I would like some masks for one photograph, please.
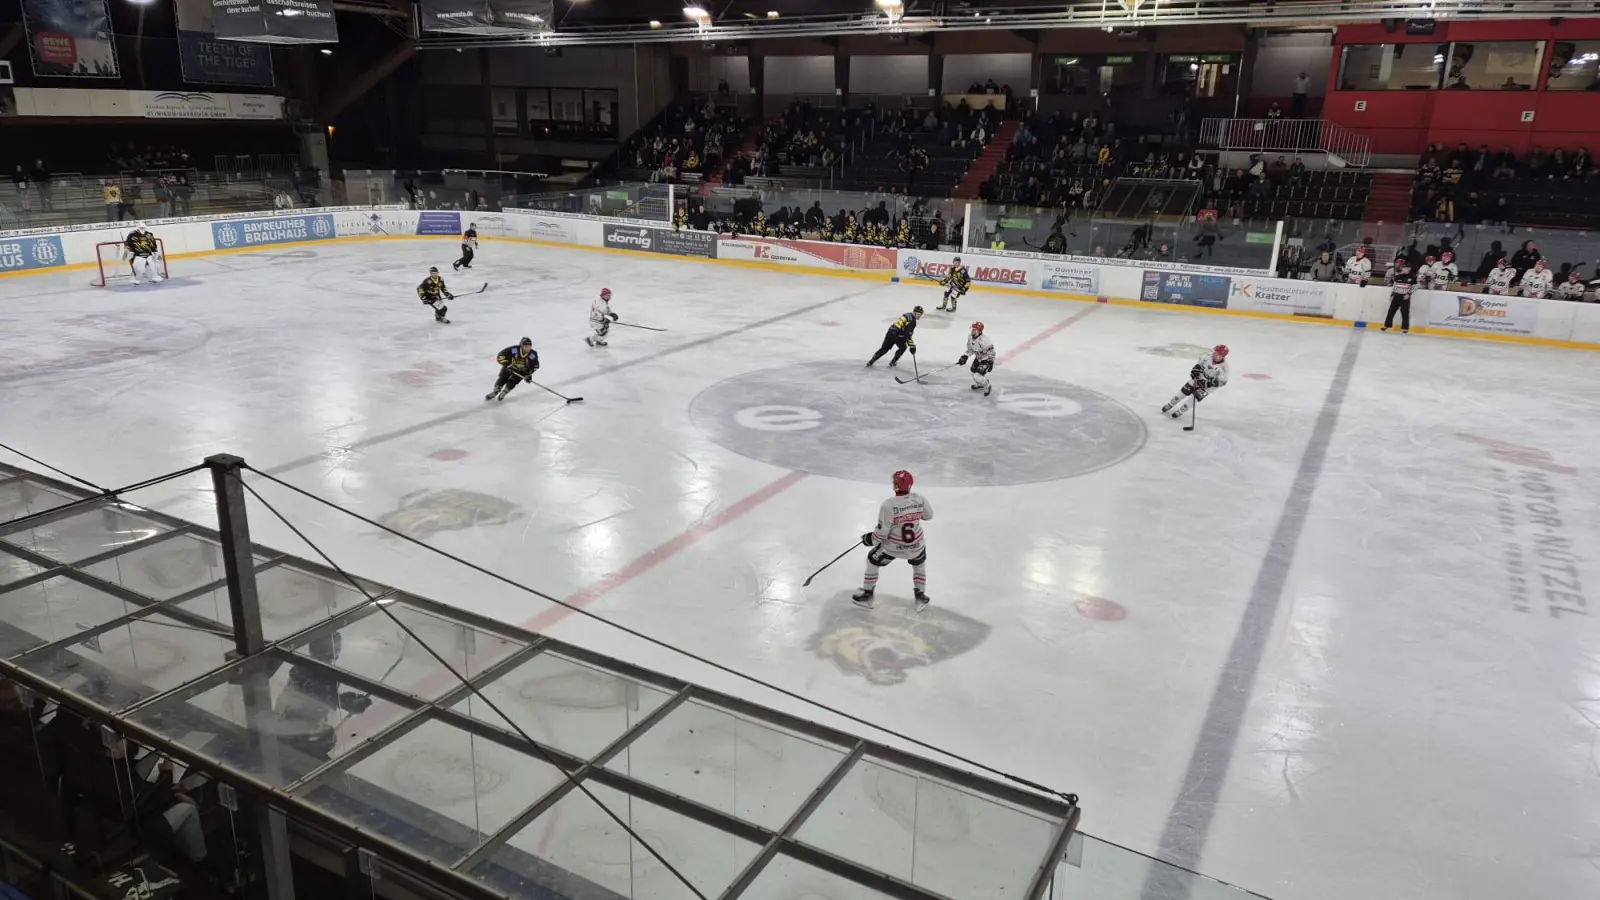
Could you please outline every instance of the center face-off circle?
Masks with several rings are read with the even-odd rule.
[[[912,376],[909,354],[896,369],[835,361],[801,364],[751,372],[711,385],[690,402],[690,419],[715,442],[737,454],[785,468],[851,480],[881,483],[896,468],[910,469],[922,486],[996,486],[1034,483],[1084,475],[1122,461],[1141,449],[1147,434],[1143,421],[1125,406],[1097,392],[1041,376],[996,369],[992,397],[969,389],[970,377],[964,368],[950,369],[921,383],[895,384],[894,376]]]

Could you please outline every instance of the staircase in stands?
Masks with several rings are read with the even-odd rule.
[[[1367,222],[1401,223],[1408,220],[1411,206],[1411,197],[1414,175],[1410,173],[1398,173],[1380,172],[1373,175],[1363,219]]]
[[[698,195],[702,197],[710,197],[716,187],[724,182],[724,176],[734,160],[740,157],[754,155],[757,149],[757,137],[755,133],[748,134],[744,141],[736,151],[725,158],[715,171],[707,174],[698,191]]]
[[[993,138],[969,168],[954,192],[954,197],[958,199],[978,199],[980,186],[993,175],[1004,160],[1016,136],[1022,125],[1021,121],[1012,120],[1003,122]]]

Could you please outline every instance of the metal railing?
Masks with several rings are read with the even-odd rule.
[[[1304,152],[1323,152],[1349,166],[1364,167],[1370,163],[1372,136],[1353,131],[1338,124],[1320,119],[1254,118],[1206,118],[1201,121],[1200,145],[1222,150]]]

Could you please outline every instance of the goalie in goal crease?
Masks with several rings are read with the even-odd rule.
[[[123,242],[123,259],[130,261],[134,284],[161,282],[162,276],[157,260],[160,254],[160,247],[156,238],[144,227],[143,223],[136,223]]]

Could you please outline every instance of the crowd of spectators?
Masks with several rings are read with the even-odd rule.
[[[175,146],[158,147],[148,144],[142,149],[131,143],[123,146],[113,143],[108,146],[106,158],[107,173],[123,172],[138,175],[153,171],[174,170],[191,170],[197,167],[187,152]]]
[[[1419,159],[1412,197],[1413,217],[1435,222],[1509,227],[1514,219],[1526,222],[1527,216],[1519,217],[1514,198],[1519,189],[1545,188],[1548,192],[1565,192],[1594,178],[1597,170],[1587,149],[1547,151],[1536,145],[1520,157],[1507,145],[1494,152],[1484,143],[1475,150],[1460,142],[1453,148],[1434,144]]]
[[[649,171],[651,181],[673,181],[683,173],[709,174],[719,170],[727,154],[736,149],[743,138],[745,123],[731,108],[718,106],[710,96],[698,104],[692,101],[669,107],[654,126],[643,130],[630,139],[619,157],[630,168]]]
[[[744,198],[735,202],[730,210],[715,213],[697,199],[688,200],[674,217],[674,227],[782,239],[806,239],[895,248],[937,249],[942,244],[959,243],[962,222],[949,223],[941,210],[931,209],[928,199],[887,192],[867,196],[862,208],[825,211],[820,200],[814,200],[810,207],[780,205],[770,211],[759,198]]]

